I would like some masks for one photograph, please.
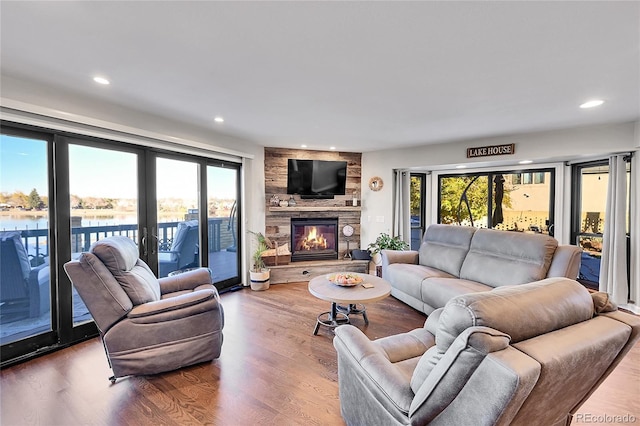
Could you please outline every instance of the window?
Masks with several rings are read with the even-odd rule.
[[[440,175],[439,180],[439,223],[454,224],[484,228],[491,228],[514,231],[544,233],[553,235],[554,199],[554,169],[546,169],[526,172],[490,172],[460,175]]]

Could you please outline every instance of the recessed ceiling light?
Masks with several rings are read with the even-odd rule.
[[[95,77],[93,78],[94,82],[104,85],[109,85],[110,83],[111,82],[107,79],[103,77]]]
[[[307,145],[306,144],[302,144],[301,147],[302,148],[307,148]]]
[[[517,163],[522,164],[530,164],[534,162],[531,160],[522,160]]]
[[[337,149],[336,148],[335,146],[332,146],[328,149],[333,150]]]
[[[591,100],[580,105],[580,109],[581,107],[583,109],[596,107],[601,105],[605,102],[602,100]]]
[[[218,123],[222,123],[224,122],[224,118],[219,116],[216,116],[214,119],[215,122]]]
[[[466,165],[458,165],[454,168],[458,169],[462,169],[466,168]]]

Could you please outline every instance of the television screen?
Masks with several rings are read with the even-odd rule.
[[[310,160],[288,159],[287,194],[298,194],[303,198],[331,198],[336,195],[345,195],[346,185],[347,161]]]

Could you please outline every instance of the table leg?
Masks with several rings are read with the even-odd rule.
[[[369,323],[367,315],[365,306],[362,304],[350,304],[346,306],[337,305],[337,310],[339,313],[343,313],[348,316],[356,314],[360,314],[362,315],[366,325],[370,324]]]
[[[314,330],[313,334],[317,335],[320,325],[323,325],[327,327],[334,328],[340,325],[349,323],[349,318],[347,314],[338,311],[337,303],[332,302],[330,311],[321,313],[317,318],[317,321]],[[326,315],[326,319],[322,318]]]

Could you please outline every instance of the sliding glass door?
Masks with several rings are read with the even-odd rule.
[[[236,164],[110,141],[3,127],[0,142],[0,230],[1,250],[0,353],[3,366],[29,354],[70,344],[98,333],[88,310],[64,271],[63,265],[90,249],[91,245],[102,238],[118,235],[132,239],[139,246],[139,255],[161,278],[200,266],[210,266],[215,284],[220,290],[240,283],[239,263],[238,212],[240,165]]]
[[[607,194],[609,179],[609,164],[607,159],[598,161],[573,165],[572,173],[573,189],[571,239],[583,250],[578,280],[586,286],[597,290],[599,286],[599,279],[602,251],[604,226],[607,219],[606,210]],[[630,162],[627,162],[627,205],[630,206]],[[627,215],[626,223],[627,227],[627,234],[629,234],[629,216]],[[627,259],[631,250],[627,246]]]
[[[50,202],[48,178],[50,141],[43,135],[30,135],[23,132],[24,136],[4,134],[0,135],[0,343],[11,352],[13,343],[20,340],[26,340],[34,336],[51,333],[53,328],[51,304],[52,296],[50,274]]]
[[[69,207],[71,227],[71,242],[68,255],[73,259],[77,259],[82,252],[88,251],[92,243],[102,238],[113,235],[125,235],[137,243],[138,239],[138,208],[139,204],[138,187],[138,153],[114,150],[113,147],[89,146],[71,143],[68,148],[69,158]],[[89,312],[76,291],[72,288],[73,323],[78,324],[92,319]]]
[[[199,212],[199,178],[200,164],[196,162],[162,157],[156,157],[155,164],[155,184],[156,200],[155,210],[157,217],[157,225],[153,226],[151,230],[152,237],[156,244],[151,243],[157,251],[159,277],[165,277],[170,274],[200,266],[200,230],[201,226]]]
[[[208,250],[208,261],[218,288],[223,289],[239,283],[239,267],[240,263],[239,238],[239,227],[240,223],[238,219],[239,209],[238,195],[239,183],[239,169],[228,164],[220,163],[210,164],[206,167],[207,193]]]

